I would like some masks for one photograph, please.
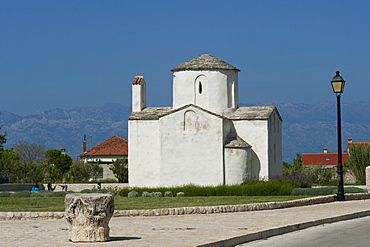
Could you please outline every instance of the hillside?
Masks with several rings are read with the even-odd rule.
[[[107,104],[101,107],[78,107],[68,110],[58,108],[39,112],[25,116],[20,116],[0,109],[0,125],[3,125],[1,132],[8,132],[6,148],[10,148],[19,141],[26,141],[43,145],[48,149],[59,149],[63,146],[67,148],[67,152],[73,159],[82,152],[83,135],[87,134],[87,148],[94,146],[117,134],[127,139],[127,120],[131,112],[131,107],[124,106],[119,104]],[[321,102],[314,104],[297,104],[282,101],[278,102],[267,102],[256,104],[244,104],[244,106],[261,105],[273,105],[277,107],[283,119],[283,161],[292,162],[296,153],[311,152],[321,152],[323,147],[329,148],[329,152],[337,152],[336,125],[336,107],[335,102]],[[344,149],[347,138],[352,137],[354,141],[370,141],[370,115],[366,114],[370,111],[370,102],[351,102],[342,104],[342,133]]]

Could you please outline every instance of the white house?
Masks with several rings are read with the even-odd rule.
[[[128,141],[124,138],[116,135],[95,146],[88,150],[86,150],[86,142],[84,139],[83,146],[83,153],[77,156],[86,163],[87,162],[97,162],[103,169],[103,173],[98,179],[117,179],[113,173],[110,169],[112,163],[118,159],[128,159]]]
[[[248,179],[268,179],[272,176],[281,175],[282,163],[282,120],[275,106],[238,107],[238,69],[221,60],[209,55],[201,55],[178,66],[171,70],[173,74],[173,107],[146,107],[146,84],[143,76],[136,76],[132,84],[132,113],[129,118],[128,128],[129,150],[129,186],[145,187],[174,186],[189,184],[202,185],[239,184]]]

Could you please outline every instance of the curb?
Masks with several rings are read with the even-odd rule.
[[[271,237],[288,233],[300,230],[303,230],[312,227],[342,221],[359,218],[363,217],[370,216],[370,210],[365,210],[367,211],[358,212],[350,214],[333,217],[321,219],[320,220],[303,222],[301,223],[283,226],[260,231],[246,234],[243,234],[225,239],[219,240],[214,242],[197,245],[187,246],[190,247],[230,247],[258,240],[265,239]]]
[[[143,210],[115,210],[113,216],[114,217],[135,217],[139,216],[146,217],[158,216],[177,215],[207,214],[229,213],[236,212],[256,211],[263,210],[269,210],[294,207],[304,206],[317,204],[328,203],[336,201],[336,195],[328,195],[326,196],[320,196],[281,202],[275,202],[259,203],[236,205],[213,206],[201,207],[192,207],[170,208]],[[64,212],[0,212],[0,221],[13,220],[41,220],[60,219],[64,218]],[[354,193],[345,195],[346,200],[357,200],[370,199],[370,193]]]

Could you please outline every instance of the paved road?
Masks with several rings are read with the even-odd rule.
[[[356,219],[350,220],[329,224],[319,226],[270,238],[253,242],[247,244],[239,245],[239,247],[272,247],[270,246],[279,247],[309,247],[314,246],[327,247],[338,246],[349,247],[347,246],[358,247],[370,246],[369,237],[370,217],[365,217]]]
[[[321,221],[323,219],[342,217],[348,219],[348,215],[356,215],[364,213],[370,216],[370,200],[350,201],[326,203],[307,206],[296,207],[272,210],[253,211],[233,213],[159,216],[149,217],[113,217],[110,222],[111,234],[111,241],[104,243],[92,243],[88,244],[72,243],[68,241],[68,225],[66,219],[54,220],[20,220],[0,221],[0,247],[6,247],[25,246],[29,247],[74,246],[80,247],[85,246],[90,247],[99,246],[119,246],[142,247],[148,246],[167,247],[197,246],[202,244],[219,242],[217,246],[224,246],[224,242],[237,238],[251,235],[265,231],[280,232],[280,229],[284,229],[288,226],[292,226],[296,230],[306,223]],[[300,239],[299,244],[293,246],[303,246]],[[238,241],[235,245],[244,242]]]

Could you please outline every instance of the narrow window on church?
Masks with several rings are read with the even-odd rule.
[[[199,94],[202,94],[202,84],[199,80]]]

